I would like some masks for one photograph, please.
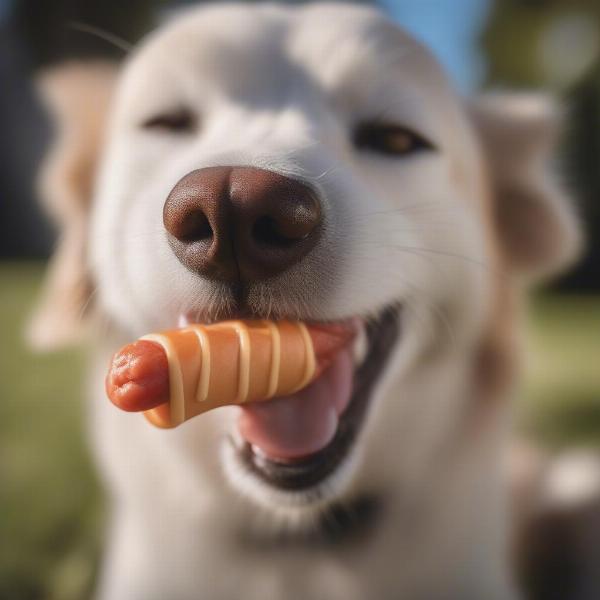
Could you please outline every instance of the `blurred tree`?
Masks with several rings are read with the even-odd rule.
[[[567,96],[568,105],[570,109],[570,126],[566,133],[563,159],[570,175],[572,187],[576,192],[581,203],[581,210],[588,235],[588,251],[576,269],[566,276],[562,283],[564,289],[583,290],[600,290],[600,60],[590,74],[573,88]]]
[[[120,59],[124,53],[121,49],[91,33],[77,29],[73,24],[80,24],[106,32],[130,42],[134,42],[150,28],[157,7],[161,4],[160,0],[130,0],[125,4],[119,0],[88,1],[74,0],[55,0],[51,2],[40,2],[36,0],[21,0],[15,3],[13,14],[14,25],[19,35],[26,44],[32,66],[36,67],[65,59],[95,57],[106,57]]]
[[[489,58],[488,71],[488,80],[495,84],[530,87],[551,87],[555,89],[565,89],[586,73],[600,53],[600,3],[596,0],[496,0],[484,39],[485,51]]]

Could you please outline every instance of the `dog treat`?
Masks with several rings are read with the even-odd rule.
[[[165,428],[174,427],[195,416],[220,406],[265,400],[294,393],[309,384],[329,363],[335,352],[349,341],[354,334],[349,326],[308,326],[300,322],[281,321],[237,320],[207,325],[191,324],[182,328],[145,336],[139,340],[122,348],[113,358],[106,380],[107,394],[114,404],[125,411],[143,411],[148,420],[156,426]]]

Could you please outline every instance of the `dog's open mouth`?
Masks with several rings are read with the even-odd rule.
[[[399,331],[399,308],[390,306],[368,320],[355,318],[331,322],[264,321],[256,318],[215,323],[210,329],[193,323],[187,315],[181,315],[179,330],[145,337],[124,347],[113,356],[106,380],[107,396],[122,410],[145,413],[148,420],[156,426],[170,428],[211,409],[231,404],[239,405],[240,414],[231,439],[236,463],[264,482],[284,490],[298,490],[314,487],[339,468],[350,454],[365,415],[376,382],[384,368]],[[211,397],[213,403],[196,407],[196,402],[206,402]]]
[[[335,471],[350,453],[365,416],[373,388],[383,370],[399,333],[399,307],[390,307],[382,311],[377,317],[356,325],[359,331],[351,347],[341,349],[328,368],[311,385],[297,393],[265,402],[250,404],[243,407],[237,423],[238,434],[230,438],[245,467],[266,483],[285,490],[301,490],[317,485]]]

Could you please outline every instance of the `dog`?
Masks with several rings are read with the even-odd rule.
[[[62,232],[28,336],[39,346],[53,347],[87,333],[91,348],[89,429],[98,464],[113,503],[97,595],[102,600],[205,599],[343,599],[508,600],[520,597],[509,562],[509,500],[504,458],[510,435],[510,398],[519,379],[519,309],[528,286],[567,267],[579,251],[578,217],[550,162],[560,128],[561,110],[544,95],[499,93],[461,98],[428,51],[371,6],[318,3],[303,6],[224,4],[195,7],[180,13],[142,41],[119,66],[96,63],[68,63],[40,77],[40,89],[56,125],[56,140],[43,167],[40,189]],[[149,332],[176,327],[182,316],[200,323],[242,317],[334,322],[351,319],[360,327],[349,365],[334,385],[348,387],[349,403],[321,438],[317,430],[327,411],[310,408],[290,409],[291,423],[270,409],[275,425],[240,428],[239,407],[223,407],[169,431],[153,429],[141,416],[116,410],[105,398],[103,380],[111,354],[123,344]],[[187,199],[175,226],[167,228],[162,213],[173,194]],[[292,460],[279,460],[276,450],[299,431],[302,439]],[[297,216],[306,226],[298,236],[285,227]]]

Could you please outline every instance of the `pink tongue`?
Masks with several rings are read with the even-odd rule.
[[[238,423],[239,432],[251,444],[257,447],[270,458],[282,460],[298,459],[314,453],[325,447],[333,438],[337,429],[339,416],[347,406],[351,397],[353,369],[352,358],[350,350],[346,349],[339,353],[328,369],[309,386],[294,394],[263,402],[252,403],[243,407]]]

